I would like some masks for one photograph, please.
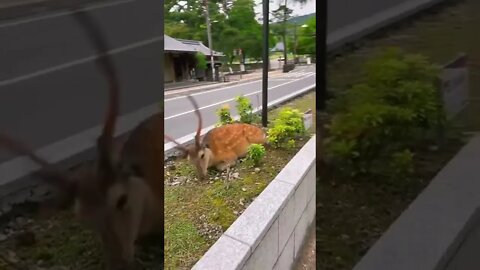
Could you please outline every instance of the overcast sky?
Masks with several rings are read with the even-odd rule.
[[[293,10],[292,16],[297,16],[304,15],[314,13],[316,12],[316,9],[315,0],[309,0],[303,5],[298,4],[291,0],[288,0],[287,4],[289,8]],[[255,7],[255,11],[257,14],[257,18],[261,18],[263,16],[262,13],[262,0],[256,0],[257,6]],[[279,4],[280,3],[284,3],[284,0],[270,0],[270,11],[271,11],[278,8]]]

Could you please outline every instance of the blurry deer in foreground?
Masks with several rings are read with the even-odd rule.
[[[96,168],[84,168],[77,176],[69,176],[66,172],[54,169],[52,165],[38,156],[30,149],[6,135],[0,135],[0,143],[7,147],[10,151],[27,156],[44,169],[36,173],[48,183],[59,189],[61,197],[57,202],[57,207],[64,207],[74,205],[74,211],[78,217],[98,233],[103,243],[106,255],[107,269],[129,269],[133,266],[136,240],[140,235],[156,232],[163,233],[163,155],[161,134],[163,133],[163,112],[159,112],[142,122],[133,130],[124,144],[118,159],[114,162],[113,151],[113,137],[119,102],[119,88],[117,76],[114,67],[107,54],[108,48],[90,17],[82,11],[73,14],[85,29],[94,44],[98,54],[97,63],[109,83],[110,100],[106,118],[102,133],[97,140],[97,153]],[[163,239],[158,245],[163,245]]]
[[[183,146],[179,143],[170,137],[165,135],[166,139],[176,144],[177,148],[181,150],[191,163],[195,166],[200,179],[205,179],[207,176],[207,169],[214,166],[220,171],[227,170],[227,182],[229,177],[229,168],[236,163],[237,159],[245,157],[248,151],[249,146],[253,144],[266,144],[266,136],[263,130],[255,125],[240,123],[234,123],[216,127],[207,132],[204,137],[200,139],[202,127],[202,118],[197,104],[191,96],[187,96],[193,105],[198,119],[198,125],[195,137],[195,143],[187,147]]]

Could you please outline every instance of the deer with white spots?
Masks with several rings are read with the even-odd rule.
[[[109,85],[109,103],[105,122],[102,133],[98,138],[96,146],[98,155],[95,166],[82,168],[77,175],[71,175],[65,171],[54,168],[52,164],[35,154],[33,150],[8,136],[0,133],[0,143],[9,150],[18,154],[27,156],[43,168],[36,173],[43,180],[57,188],[59,192],[55,207],[63,208],[73,206],[76,216],[97,233],[102,241],[105,252],[107,270],[131,269],[134,265],[135,243],[140,236],[152,233],[163,233],[164,226],[163,219],[164,211],[163,206],[164,178],[162,137],[164,116],[163,110],[151,116],[138,125],[129,135],[122,147],[119,157],[114,158],[114,150],[113,137],[119,104],[119,85],[115,68],[109,57],[107,46],[92,19],[83,11],[73,13],[74,17],[84,27],[98,54],[96,61],[98,67],[104,74]],[[163,246],[163,236],[158,245]],[[163,270],[163,265],[158,267]]]
[[[169,136],[165,136],[166,139],[176,144],[178,149],[182,151],[185,157],[195,166],[198,175],[200,179],[205,179],[208,174],[208,168],[213,167],[220,171],[227,170],[227,181],[229,177],[230,167],[236,164],[237,160],[246,156],[249,148],[252,144],[266,144],[266,134],[261,128],[251,124],[239,123],[233,123],[213,128],[201,138],[202,122],[202,118],[197,104],[191,96],[187,96],[193,105],[198,119],[198,125],[194,144],[187,146],[183,146]]]

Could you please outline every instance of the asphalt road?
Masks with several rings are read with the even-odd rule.
[[[218,122],[218,117],[215,112],[219,108],[225,104],[229,104],[233,116],[237,115],[235,108],[235,103],[234,98],[239,95],[243,95],[249,98],[255,107],[261,105],[261,100],[262,80],[257,81],[247,82],[242,84],[210,90],[193,94],[192,95],[196,100],[200,108],[203,121],[203,128],[213,125]],[[165,133],[174,138],[180,138],[195,131],[197,127],[197,119],[193,111],[193,107],[189,101],[184,95],[179,97],[169,98],[165,98]],[[309,66],[298,67],[290,73],[283,74],[282,76],[269,79],[268,101],[270,102],[304,88],[315,84],[315,65]]]
[[[0,21],[0,132],[5,132],[23,141],[35,149],[43,148],[95,127],[103,123],[108,93],[104,78],[95,65],[93,48],[84,32],[67,12],[46,12],[45,14],[11,21]],[[147,106],[157,103],[163,95],[161,78],[163,58],[163,33],[158,25],[162,23],[162,19],[157,13],[148,11],[162,7],[158,1],[108,0],[109,5],[97,6],[89,11],[96,18],[109,45],[121,85],[121,116],[127,115]],[[0,149],[0,164],[16,156]],[[141,13],[141,19],[128,21],[124,19],[133,16],[139,17]]]

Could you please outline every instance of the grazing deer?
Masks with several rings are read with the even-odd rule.
[[[245,157],[248,151],[249,146],[253,144],[266,144],[266,134],[262,129],[254,125],[242,123],[234,123],[216,127],[207,132],[204,137],[200,140],[202,125],[202,118],[197,104],[191,96],[187,96],[194,107],[198,120],[198,126],[195,137],[195,143],[186,147],[182,145],[170,137],[165,135],[166,139],[176,144],[178,149],[182,151],[187,159],[196,167],[197,173],[200,179],[206,179],[208,168],[215,167],[220,171],[227,170],[227,179],[228,181],[230,167],[236,163],[237,159]]]
[[[104,74],[109,84],[109,103],[105,122],[102,133],[97,140],[97,158],[95,167],[83,168],[78,175],[73,176],[54,168],[51,164],[35,154],[30,148],[14,140],[6,135],[0,135],[0,142],[11,151],[21,155],[25,155],[43,168],[37,174],[43,180],[57,188],[60,192],[56,207],[74,206],[74,211],[77,217],[98,233],[105,249],[107,269],[129,269],[133,266],[134,258],[135,241],[142,235],[156,232],[163,233],[163,195],[164,185],[162,180],[164,176],[162,138],[164,113],[160,112],[150,117],[141,123],[130,133],[121,150],[119,157],[114,160],[113,153],[113,137],[119,102],[119,85],[114,67],[107,54],[107,47],[91,18],[82,11],[73,13],[75,17],[85,29],[94,44],[99,55],[96,60],[98,67]],[[163,245],[163,238],[159,245]]]

